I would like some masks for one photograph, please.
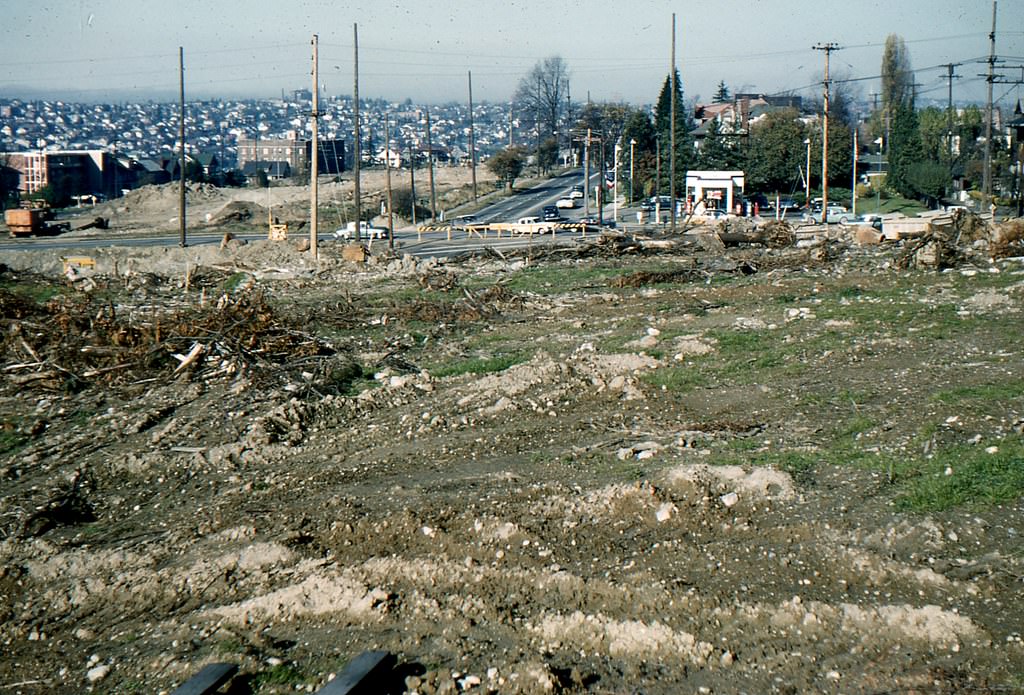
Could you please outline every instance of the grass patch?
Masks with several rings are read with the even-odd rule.
[[[640,378],[643,382],[653,387],[679,393],[685,393],[700,388],[706,388],[711,386],[713,382],[708,377],[705,370],[694,367],[667,367],[644,373]]]
[[[513,274],[505,283],[507,289],[513,292],[528,292],[538,294],[558,294],[595,286],[605,289],[609,279],[621,274],[621,269],[596,266],[573,266],[554,265],[541,267],[529,267]]]
[[[6,455],[15,453],[25,446],[28,440],[26,436],[12,428],[0,427],[0,455]]]
[[[958,409],[978,413],[988,413],[994,411],[1003,412],[1009,403],[1024,400],[1024,381],[1017,380],[998,383],[988,383],[960,386],[937,392],[932,395],[931,400],[950,406],[954,406]]]
[[[901,467],[896,477],[900,492],[896,500],[899,508],[921,512],[934,512],[964,506],[989,506],[1018,500],[1024,491],[1024,442],[1017,440],[1002,440],[997,444],[998,452],[988,453],[985,445],[959,445],[937,452],[931,459],[917,459]]]
[[[478,375],[503,371],[511,366],[528,361],[529,355],[523,352],[508,353],[491,357],[479,357],[466,359],[437,366],[428,369],[431,375],[437,378],[466,374],[474,374]]]
[[[254,675],[252,682],[253,686],[261,687],[272,685],[290,685],[292,686],[301,685],[305,680],[301,673],[294,666],[286,664],[279,664],[272,667],[265,671]]]
[[[242,272],[235,272],[224,279],[221,285],[221,289],[225,292],[229,293],[235,291],[246,279],[250,277],[248,273]]]

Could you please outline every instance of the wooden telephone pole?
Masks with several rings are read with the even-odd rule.
[[[829,66],[830,52],[841,49],[836,43],[827,43],[814,45],[812,49],[824,51],[825,55],[823,90],[823,120],[822,124],[823,140],[822,169],[822,224],[826,223],[827,219],[828,197],[828,138],[830,85]]]
[[[358,27],[355,23],[353,27],[354,37],[354,87],[353,91],[354,111],[354,191],[355,239],[358,244],[361,240],[361,195],[360,178],[361,156],[361,136],[359,98],[358,39]]]
[[[314,34],[312,38],[312,90],[311,128],[310,185],[311,206],[310,213],[310,252],[313,259],[317,259],[318,253],[318,164],[319,157],[318,124],[319,113],[318,107],[318,35]]]
[[[179,98],[180,102],[179,131],[180,149],[179,158],[179,247],[186,247],[186,199],[185,166],[186,162],[185,151],[185,112],[184,87],[183,47],[179,47]]]

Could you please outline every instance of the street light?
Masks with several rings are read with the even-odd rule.
[[[876,161],[877,169],[875,179],[873,183],[876,189],[876,214],[880,214],[880,185],[879,185],[881,177],[881,162],[882,150],[884,143],[883,137],[879,137],[873,141],[878,147],[877,159]]]
[[[805,204],[808,209],[808,213],[810,213],[810,168],[811,146],[811,140],[809,137],[805,139],[804,143],[807,149],[805,177]]]
[[[613,178],[613,219],[617,225],[618,219],[618,182],[617,167],[619,159],[619,153],[621,149],[621,143],[617,141],[614,146]]]
[[[630,205],[634,200],[634,153],[636,142],[635,138],[631,138],[630,143],[630,175],[629,198]]]

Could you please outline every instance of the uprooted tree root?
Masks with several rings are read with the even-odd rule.
[[[461,288],[463,296],[456,300],[417,299],[403,304],[394,304],[387,312],[390,317],[400,320],[436,323],[468,323],[490,319],[504,312],[521,306],[523,300],[499,283],[475,293],[466,288]]]
[[[230,374],[272,366],[281,366],[335,353],[325,342],[302,332],[274,310],[261,291],[222,296],[216,303],[185,307],[171,311],[124,309],[93,294],[61,296],[42,304],[19,299],[11,292],[2,292],[0,298],[7,327],[0,339],[0,353],[8,364],[6,370],[13,385],[76,391],[88,384],[121,385],[164,376]]]
[[[1024,256],[1024,222],[1018,219],[1007,222],[999,226],[989,246],[989,251],[992,258],[1006,258]]]

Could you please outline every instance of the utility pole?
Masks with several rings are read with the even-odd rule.
[[[468,71],[469,114],[470,132],[469,142],[471,170],[471,180],[472,184],[473,200],[476,201],[478,196],[477,185],[476,166],[475,132],[473,111],[474,111],[472,91],[472,80],[471,71]]]
[[[415,170],[415,161],[411,139],[407,145],[410,165],[410,185],[411,207],[411,222],[414,227],[416,224],[416,202],[415,179],[414,168]]]
[[[179,127],[180,150],[179,157],[179,247],[186,247],[186,196],[185,173],[185,112],[184,87],[183,47],[179,47],[179,100],[180,104]]]
[[[954,74],[954,69],[962,64],[960,63],[950,63],[945,66],[947,69],[948,93],[947,118],[947,165],[949,169],[950,181],[947,191],[947,198],[951,196],[953,187],[953,108],[952,89],[953,79],[961,77]]]
[[[996,33],[997,1],[993,0],[992,15],[992,28],[989,35],[990,43],[990,53],[987,61],[988,65],[986,78],[987,86],[985,138],[986,136],[983,176],[983,193],[986,204],[991,200],[992,190],[992,177],[991,173],[992,161],[992,145],[993,95],[993,85],[995,81],[994,66],[996,61],[995,48]]]
[[[389,114],[385,113],[385,152],[386,174],[386,190],[387,202],[388,224],[388,244],[390,250],[394,248],[393,202],[390,160],[390,144],[391,136]]]
[[[592,131],[588,127],[584,147],[584,216],[589,216],[589,180],[590,176],[589,171],[589,151]]]
[[[358,45],[358,28],[355,22],[353,26],[354,38],[354,85],[353,90],[354,112],[354,173],[355,239],[358,244],[361,240],[361,189],[360,184],[361,150],[361,138],[359,94]]]
[[[950,63],[945,65],[947,69],[948,93],[947,120],[947,154],[949,167],[952,174],[953,148],[953,111],[952,86],[954,78],[959,78],[960,76],[954,74],[955,68],[961,66],[961,63]]]
[[[828,123],[830,88],[829,65],[830,53],[841,48],[836,44],[831,42],[824,44],[816,44],[812,50],[822,50],[825,54],[823,89],[823,144],[822,167],[822,223],[825,224],[827,220],[828,196]]]
[[[429,107],[426,107],[426,140],[428,151],[429,176],[431,203],[431,222],[435,223],[437,220],[436,195],[434,173],[434,162],[431,135],[431,123]]]
[[[312,38],[312,78],[313,84],[311,122],[312,126],[310,171],[311,200],[310,215],[310,252],[313,259],[317,259],[318,251],[318,176],[319,152],[318,129],[319,107],[318,96],[319,91],[318,82],[318,35],[314,34]]]
[[[855,124],[853,131],[852,173],[851,190],[852,201],[851,214],[856,217],[857,211],[857,171],[858,149],[858,130]]]
[[[671,45],[670,74],[670,152],[669,156],[670,186],[670,210],[671,232],[675,233],[676,223],[676,203],[675,199],[676,181],[676,102],[675,97],[677,88],[676,79],[676,67],[675,63],[676,53],[676,15],[672,12]]]

